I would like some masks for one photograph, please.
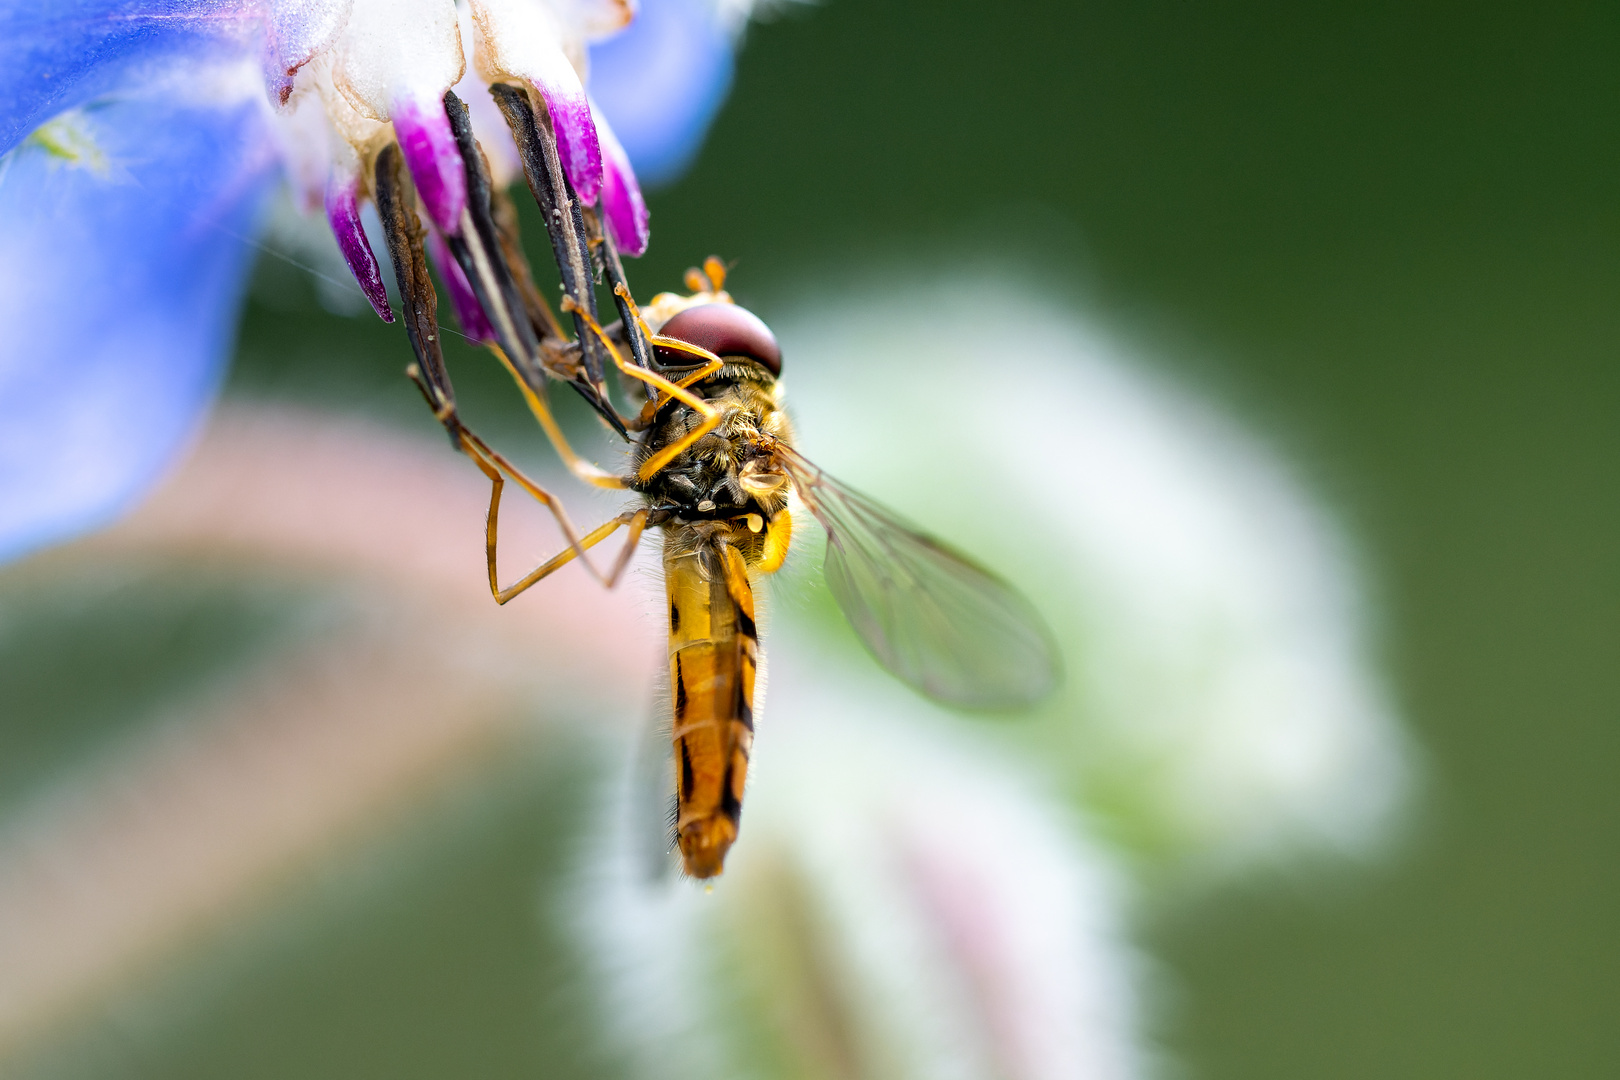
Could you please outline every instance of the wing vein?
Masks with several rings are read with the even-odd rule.
[[[837,482],[790,447],[778,444],[778,456],[803,502],[827,532],[824,574],[839,606],[874,657],[890,672],[932,699],[964,708],[990,710],[1024,709],[1038,702],[1056,686],[1061,668],[1052,635],[1031,603],[1007,583],[960,552],[924,534],[871,499]]]

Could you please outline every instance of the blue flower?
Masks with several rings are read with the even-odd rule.
[[[714,0],[647,0],[635,21],[630,0],[462,0],[336,0],[0,0],[0,318],[8,329],[0,364],[0,561],[105,524],[138,500],[193,437],[219,385],[232,340],[264,197],[283,176],[309,208],[323,204],[356,279],[383,318],[392,322],[380,271],[358,222],[379,150],[396,142],[436,233],[453,238],[462,230],[468,195],[443,95],[454,85],[466,101],[498,186],[516,176],[517,163],[483,83],[516,83],[549,116],[568,181],[586,204],[599,203],[608,235],[625,255],[645,250],[648,218],[631,163],[656,179],[669,179],[690,159],[729,84],[733,32]]]

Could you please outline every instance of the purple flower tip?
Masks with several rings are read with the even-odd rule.
[[[607,231],[614,244],[623,255],[640,256],[646,251],[650,237],[650,215],[628,156],[604,120],[598,120],[604,162],[601,201]]]
[[[386,323],[392,323],[394,319],[377,262],[361,224],[358,199],[358,185],[354,179],[333,177],[326,190],[325,207],[329,222],[349,269],[378,316]]]
[[[458,322],[464,335],[476,345],[494,342],[496,337],[464,272],[437,231],[431,231],[427,238],[427,247],[447,291]]]
[[[395,101],[392,111],[396,137],[409,171],[432,221],[443,232],[457,234],[467,198],[465,171],[449,120],[438,100],[426,104],[410,99]]]
[[[568,178],[582,202],[588,206],[594,205],[601,191],[603,180],[603,159],[597,130],[588,101],[582,90],[535,82],[536,87],[546,104],[556,136],[562,164]]]

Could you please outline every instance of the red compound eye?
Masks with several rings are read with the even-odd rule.
[[[764,322],[747,310],[730,303],[712,303],[689,308],[670,319],[658,333],[662,336],[674,338],[708,350],[718,356],[742,356],[755,360],[776,376],[781,374],[781,351],[776,339]],[[659,361],[677,366],[690,366],[697,358],[669,349],[658,349]]]

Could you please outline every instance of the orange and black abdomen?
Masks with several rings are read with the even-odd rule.
[[[753,597],[743,557],[722,533],[700,537],[667,536],[665,556],[666,585],[669,604],[673,756],[677,796],[676,835],[687,873],[700,879],[720,874],[727,851],[737,836],[753,734],[753,709],[759,650]]]

